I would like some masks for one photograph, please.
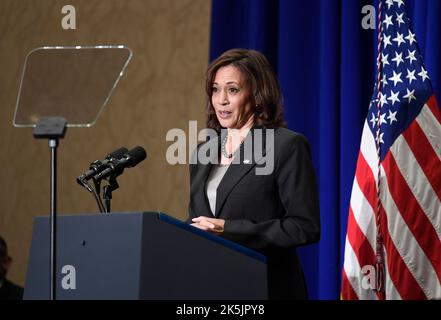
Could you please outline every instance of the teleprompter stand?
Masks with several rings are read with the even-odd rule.
[[[50,170],[50,300],[56,300],[56,287],[55,283],[56,279],[56,231],[57,212],[56,208],[57,200],[56,186],[57,182],[57,148],[59,139],[63,139],[65,135],[67,122],[65,118],[61,117],[41,117],[37,123],[33,133],[35,139],[48,139],[51,153]]]

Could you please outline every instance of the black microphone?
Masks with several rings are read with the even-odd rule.
[[[123,157],[119,159],[115,159],[112,161],[110,161],[106,169],[97,174],[92,178],[97,181],[104,179],[112,175],[118,176],[123,173],[124,169],[128,167],[135,167],[139,163],[144,160],[147,156],[145,149],[139,146],[137,146],[131,150],[126,153]]]
[[[83,174],[76,179],[80,185],[86,187],[90,192],[87,182],[89,180],[94,176],[102,171],[108,167],[109,163],[115,160],[115,159],[119,159],[123,158],[128,151],[128,148],[122,147],[116,150],[115,150],[106,156],[105,160],[102,161],[96,160],[91,163],[88,171]]]

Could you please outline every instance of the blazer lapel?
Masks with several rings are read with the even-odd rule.
[[[245,175],[256,166],[260,159],[266,155],[265,138],[263,138],[262,152],[261,157],[257,158],[254,157],[254,129],[261,129],[260,127],[254,126],[249,133],[240,147],[238,153],[233,161],[230,165],[221,182],[218,187],[217,192],[216,201],[215,216],[218,217],[227,198],[235,186],[242,178]],[[241,155],[239,159],[235,159],[237,155]]]

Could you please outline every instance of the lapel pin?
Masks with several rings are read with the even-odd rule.
[[[245,164],[249,164],[250,162],[251,161],[246,159],[242,162]]]

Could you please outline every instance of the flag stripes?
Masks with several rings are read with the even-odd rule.
[[[426,175],[428,181],[431,185],[434,191],[437,193],[438,199],[441,199],[441,177],[437,176],[437,171],[436,167],[439,163],[439,160],[426,135],[416,120],[410,127],[410,130],[406,130],[403,134],[404,137],[411,150],[414,150],[413,155],[416,159],[418,163]]]
[[[394,200],[398,210],[405,223],[409,228],[412,234],[427,257],[430,257],[430,261],[436,271],[439,279],[441,272],[441,260],[436,257],[441,251],[441,244],[435,231],[432,224],[425,214],[425,211],[422,210],[401,174],[393,157],[388,156],[383,163],[384,169],[389,172],[388,179],[388,187]]]

